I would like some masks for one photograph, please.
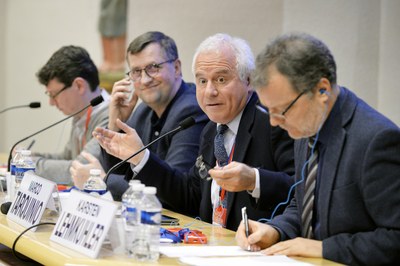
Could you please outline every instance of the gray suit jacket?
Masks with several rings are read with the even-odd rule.
[[[80,154],[83,150],[93,155],[94,157],[99,158],[101,154],[100,150],[100,146],[95,138],[93,138],[92,133],[96,127],[105,127],[108,123],[108,116],[109,94],[103,88],[102,90],[103,102],[93,108],[90,120],[86,132],[85,129],[86,114],[81,120],[74,117],[71,128],[70,137],[62,152],[58,153],[42,153],[36,152],[34,155],[36,160],[36,174],[59,184],[73,185],[69,169],[72,163],[75,159],[84,164],[88,163],[86,159]],[[87,142],[83,148],[81,147],[80,132],[83,134]],[[77,126],[79,129],[75,130]]]
[[[323,132],[326,124],[320,132],[328,136],[324,155],[320,163],[318,178],[319,186],[317,193],[318,202],[314,209],[318,218],[319,228],[318,238],[323,244],[323,257],[340,263],[356,265],[368,264],[372,265],[385,264],[393,264],[400,261],[400,129],[394,124],[369,106],[345,88],[341,88],[340,95],[329,117],[330,128],[329,132]],[[282,215],[274,219],[271,223],[280,230],[282,240],[293,238],[301,235],[300,225],[302,209],[302,201],[304,193],[304,182],[296,187],[295,197]],[[296,180],[301,178],[301,169],[307,159],[307,140],[296,141],[295,148]]]
[[[159,136],[177,127],[181,121],[188,117],[192,116],[196,119],[197,123],[189,128],[168,136],[155,143],[156,149],[155,156],[167,162],[170,166],[178,169],[183,172],[187,172],[196,160],[196,156],[198,152],[200,134],[203,128],[208,121],[207,117],[200,108],[197,102],[195,92],[195,85],[192,83],[186,83],[182,81],[182,83],[170,107],[169,112],[164,125]],[[131,127],[135,129],[145,145],[150,142],[151,135],[151,118],[154,111],[145,104],[141,103],[126,123]],[[110,175],[107,182],[107,186],[115,200],[120,200],[122,195],[128,187],[128,182],[123,178],[130,179],[133,174],[129,164],[125,163]],[[106,172],[113,166],[121,160],[108,154],[102,149],[102,158],[101,162]]]

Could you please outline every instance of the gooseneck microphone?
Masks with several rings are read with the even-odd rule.
[[[192,126],[196,123],[195,119],[193,117],[189,117],[180,122],[178,127],[165,133],[152,141],[130,156],[124,160],[116,164],[108,170],[108,171],[104,179],[104,181],[107,185],[107,181],[109,176],[114,170],[118,168],[132,158],[156,142],[157,142],[161,139],[169,135],[178,131],[186,129]]]
[[[52,124],[32,134],[20,140],[13,145],[10,151],[8,159],[8,164],[7,168],[9,172],[10,170],[10,164],[12,157],[12,152],[17,145],[26,140],[60,123],[63,122],[68,119],[75,116],[85,110],[91,106],[95,106],[99,104],[104,100],[102,96],[100,95],[91,100],[89,104],[80,110],[55,123]]]
[[[8,212],[11,206],[12,202],[4,202],[6,203],[2,203],[0,208],[1,212],[2,213],[6,215],[7,215]]]
[[[9,107],[4,109],[0,111],[0,114],[12,109],[22,108],[26,107],[33,108],[39,108],[41,107],[41,103],[39,102],[31,102],[30,104],[26,105],[21,105]]]

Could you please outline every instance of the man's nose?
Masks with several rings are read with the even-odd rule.
[[[210,96],[214,96],[218,95],[218,91],[216,87],[214,85],[212,81],[208,81],[205,88],[206,94],[208,94]]]

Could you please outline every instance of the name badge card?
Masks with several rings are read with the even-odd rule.
[[[65,205],[52,233],[50,240],[58,243],[66,247],[74,250],[92,258],[97,258],[98,254],[112,222],[118,205],[111,201],[89,195],[89,194],[80,192],[76,190],[72,190]]]
[[[50,198],[52,199],[52,194],[57,184],[53,182],[36,175],[31,171],[25,172],[25,173],[19,188],[11,205],[8,213],[7,218],[21,225],[26,228],[39,223],[45,210]],[[35,231],[37,227],[33,227],[32,231]]]

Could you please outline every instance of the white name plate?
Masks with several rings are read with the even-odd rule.
[[[26,228],[35,225],[39,223],[45,210],[50,198],[52,199],[52,193],[56,187],[56,183],[35,175],[33,171],[29,171],[24,174],[23,179],[8,212],[7,218],[21,225]],[[32,231],[35,231],[37,227],[33,227]]]
[[[98,254],[109,229],[118,206],[113,202],[92,196],[86,193],[80,192],[76,190],[72,190],[65,205],[63,205],[62,212],[49,239],[66,247],[74,250],[92,258],[97,258]]]

